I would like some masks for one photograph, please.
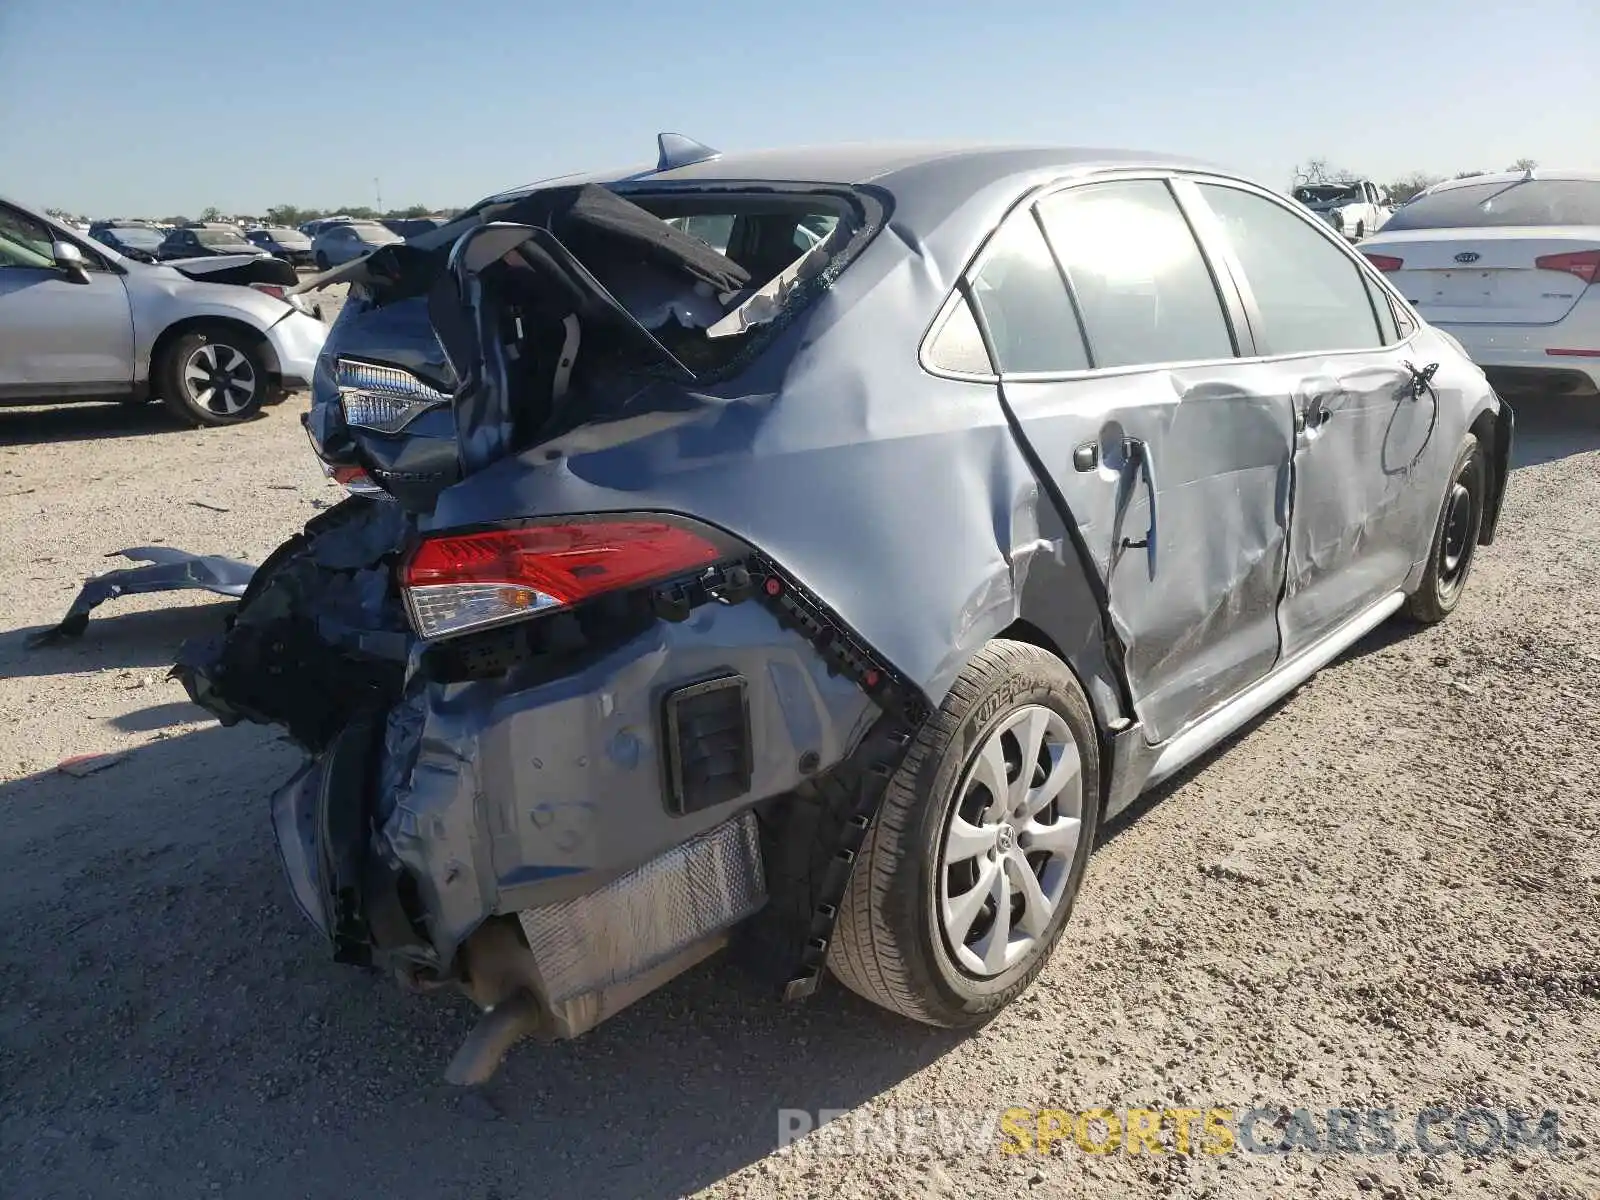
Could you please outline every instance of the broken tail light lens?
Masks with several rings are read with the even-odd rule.
[[[1386,273],[1401,270],[1404,261],[1399,257],[1367,252],[1362,252],[1378,270]]]
[[[436,535],[423,540],[401,568],[402,584],[414,628],[423,639],[440,638],[572,606],[599,595],[652,584],[708,566],[729,555],[727,546],[711,535],[662,518],[643,516],[577,520],[468,533]]]
[[[1600,278],[1600,249],[1586,251],[1555,254],[1537,257],[1534,264],[1539,269],[1569,273],[1576,276],[1589,285],[1595,284]]]
[[[338,359],[337,378],[342,412],[347,425],[382,433],[398,433],[422,413],[450,403],[450,396],[428,385],[409,372],[396,368],[347,359]]]

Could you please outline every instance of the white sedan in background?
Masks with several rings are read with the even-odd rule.
[[[1600,172],[1542,170],[1479,176],[1443,183],[1394,213],[1381,232],[1358,247],[1392,281],[1431,324],[1454,335],[1500,390],[1589,396],[1600,392]]]

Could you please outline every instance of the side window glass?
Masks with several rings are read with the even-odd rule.
[[[52,231],[46,225],[25,213],[0,205],[0,252],[6,265],[35,268],[54,267]]]
[[[1402,341],[1417,332],[1417,324],[1401,304],[1391,302],[1390,308],[1397,325],[1399,337]]]
[[[1031,211],[1025,209],[1010,216],[993,237],[984,264],[972,281],[972,292],[988,328],[1002,372],[1060,372],[1086,369],[1090,365],[1071,302],[1055,261]]]
[[[991,375],[993,370],[977,324],[970,307],[964,297],[959,297],[929,348],[928,363],[935,368],[955,373],[977,375]]]
[[[1086,185],[1050,197],[1040,203],[1040,213],[1076,296],[1096,368],[1224,359],[1235,356],[1235,347],[1215,282],[1184,216],[1165,183],[1156,179]]]
[[[1354,261],[1302,218],[1277,203],[1237,188],[1201,183],[1199,189],[1223,225],[1255,297],[1263,328],[1256,331],[1261,352],[1276,355],[1371,348],[1383,344],[1362,272]]]

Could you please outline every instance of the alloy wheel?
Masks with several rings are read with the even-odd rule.
[[[1023,959],[1047,938],[1053,916],[1062,902],[1082,830],[1083,784],[1077,745],[1063,716],[1042,705],[1025,705],[1008,714],[987,736],[966,769],[947,819],[940,852],[937,905],[941,931],[956,962],[967,973],[984,978],[999,975]]]
[[[209,342],[195,349],[185,362],[182,375],[184,385],[192,402],[219,416],[234,416],[248,408],[255,396],[258,384],[256,373],[248,358],[234,347],[221,343]]]

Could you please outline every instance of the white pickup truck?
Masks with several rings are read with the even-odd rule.
[[[1332,183],[1306,183],[1295,186],[1292,193],[1294,199],[1304,205],[1349,240],[1357,241],[1377,231],[1393,213],[1393,208],[1384,192],[1368,179]]]

